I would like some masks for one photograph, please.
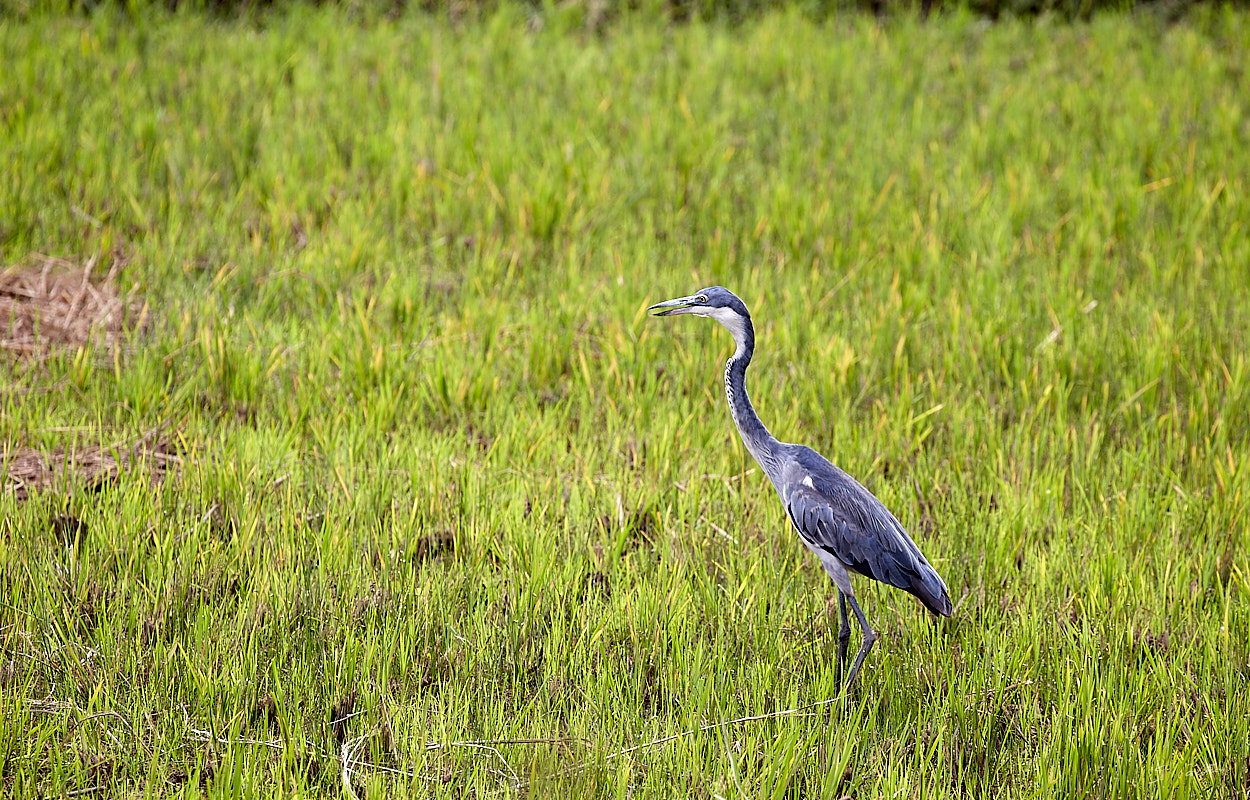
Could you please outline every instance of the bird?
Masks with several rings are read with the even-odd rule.
[[[863,635],[844,687],[849,692],[878,636],[860,607],[851,580],[852,572],[912,593],[934,615],[951,617],[953,610],[947,586],[893,514],[868,489],[810,447],[778,441],[762,423],[748,396],[745,377],[755,350],[755,335],[750,312],[741,299],[723,286],[711,286],[691,295],[658,303],[647,308],[656,316],[694,315],[714,319],[731,333],[737,348],[725,364],[724,384],[732,419],[746,447],[778,492],[788,518],[803,543],[814,553],[837,588],[840,620],[835,684],[843,691],[842,676],[851,632],[847,604],[852,608]]]

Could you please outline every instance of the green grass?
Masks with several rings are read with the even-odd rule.
[[[159,483],[138,463],[104,488],[66,482],[22,501],[0,494],[0,785],[9,796],[344,796],[341,756],[347,752],[358,797],[1056,797],[1245,797],[1250,789],[1250,345],[1249,15],[1210,8],[1170,28],[1146,16],[1100,17],[1087,24],[992,24],[957,15],[928,24],[774,15],[734,28],[624,20],[598,36],[583,32],[577,7],[551,6],[532,18],[514,9],[459,28],[424,16],[362,24],[333,9],[265,18],[260,26],[188,16],[0,19],[0,246],[6,267],[43,253],[120,269],[148,302],[150,325],[121,351],[67,351],[48,361],[0,361],[0,442],[45,450],[131,442],[157,428],[181,460]],[[781,439],[813,445],[876,492],[912,532],[952,590],[956,616],[936,626],[909,596],[860,579],[859,595],[882,636],[849,703],[834,698],[832,585],[787,527],[779,501],[734,434],[720,389],[729,336],[707,320],[648,320],[645,306],[716,282],[735,288],[753,309],[760,341],[750,387],[763,419]],[[725,720],[802,708],[803,712],[735,723],[620,752]],[[85,523],[68,544],[56,517]]]

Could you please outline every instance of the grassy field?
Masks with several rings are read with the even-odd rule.
[[[0,19],[0,295],[9,305],[0,386],[0,785],[7,796],[606,797],[1250,797],[1250,76],[1250,14],[1209,9],[1170,28],[1149,16],[991,25],[960,15],[924,23],[769,16],[736,28],[630,20],[587,34],[573,5],[461,24],[416,17],[366,23],[329,9],[241,24],[185,16]],[[787,526],[779,501],[734,434],[720,387],[730,337],[708,320],[648,320],[646,305],[719,282],[752,306],[760,342],[749,385],[764,422],[782,439],[813,445],[876,492],[912,532],[952,590],[954,619],[935,624],[909,596],[860,579],[859,596],[881,635],[852,698],[835,701],[833,586]],[[89,345],[74,334],[89,309],[112,310]]]

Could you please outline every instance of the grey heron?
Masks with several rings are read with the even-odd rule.
[[[756,340],[750,314],[744,303],[725,287],[713,286],[691,295],[655,304],[648,309],[658,316],[689,314],[711,318],[721,323],[733,336],[737,348],[725,365],[725,388],[731,415],[746,447],[775,487],[790,521],[805,545],[815,554],[838,589],[840,619],[839,642],[835,682],[840,685],[851,630],[847,610],[848,601],[864,635],[845,684],[849,690],[877,637],[856,599],[849,574],[857,573],[914,594],[934,615],[951,616],[953,609],[946,585],[892,513],[865,487],[811,448],[778,441],[761,422],[749,398],[744,377],[753,355]]]

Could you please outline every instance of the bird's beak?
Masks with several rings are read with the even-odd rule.
[[[654,316],[668,316],[694,313],[696,304],[695,300],[695,296],[687,296],[658,303],[649,307],[648,311],[654,312]]]

